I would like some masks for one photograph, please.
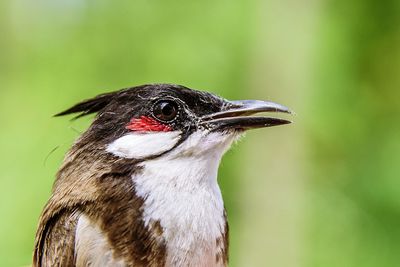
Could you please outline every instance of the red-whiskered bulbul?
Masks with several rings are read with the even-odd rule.
[[[51,196],[41,215],[35,242],[33,265],[38,266],[205,266],[228,266],[228,226],[223,202],[217,180],[218,167],[223,154],[245,130],[287,124],[288,120],[251,115],[261,112],[279,112],[290,113],[289,109],[276,103],[256,100],[229,101],[209,93],[193,90],[182,86],[167,84],[155,84],[135,87],[101,95],[77,104],[56,116],[78,113],[77,117],[97,113],[92,124],[73,145],[67,154],[55,180]]]

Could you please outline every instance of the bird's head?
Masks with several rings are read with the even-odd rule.
[[[95,120],[79,142],[94,146],[103,153],[113,154],[114,156],[142,161],[167,155],[184,156],[197,156],[208,155],[212,152],[222,155],[234,140],[246,130],[287,124],[291,121],[276,118],[252,115],[262,112],[277,112],[290,113],[289,109],[276,103],[256,100],[229,101],[210,93],[193,90],[179,85],[163,84],[155,84],[135,87],[101,95],[77,104],[69,109],[56,115],[57,116],[78,113],[78,118],[92,113],[97,113]]]

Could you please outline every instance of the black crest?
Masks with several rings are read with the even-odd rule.
[[[76,113],[80,113],[79,115],[73,118],[73,119],[77,119],[84,116],[101,111],[103,109],[121,92],[119,91],[115,92],[114,92],[102,94],[90,99],[85,100],[77,104],[66,110],[55,115],[54,114],[55,117],[67,115]]]

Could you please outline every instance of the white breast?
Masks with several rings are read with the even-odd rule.
[[[98,226],[91,223],[89,219],[85,215],[81,214],[79,218],[76,229],[75,244],[75,250],[76,266],[79,267],[93,266],[94,267],[104,267],[108,266],[119,267],[123,267],[127,265],[121,260],[115,260],[112,254],[112,250],[106,238]]]
[[[216,262],[216,256],[221,252],[221,244],[217,244],[217,239],[221,239],[225,230],[224,207],[220,190],[217,181],[217,173],[220,160],[223,154],[230,145],[234,138],[218,134],[212,135],[204,135],[204,133],[195,133],[179,147],[169,154],[160,158],[143,163],[143,171],[132,177],[136,187],[137,194],[145,199],[144,206],[144,220],[146,225],[158,220],[163,228],[163,236],[167,243],[167,266],[223,266],[222,262]]]

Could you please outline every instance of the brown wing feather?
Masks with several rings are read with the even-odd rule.
[[[36,240],[33,266],[39,267],[44,266],[74,266],[75,262],[74,250],[75,242],[75,231],[78,217],[77,213],[66,210],[64,210],[46,222],[44,222],[38,230]]]

